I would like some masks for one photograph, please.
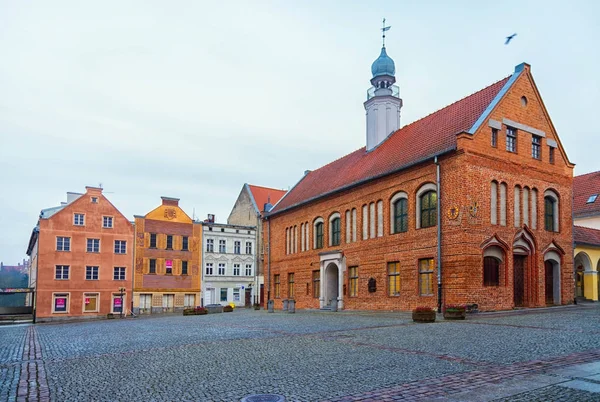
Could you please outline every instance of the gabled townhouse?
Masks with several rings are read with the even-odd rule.
[[[143,216],[135,216],[135,270],[133,280],[133,311],[137,314],[150,314],[180,312],[185,308],[200,306],[202,226],[187,215],[179,205],[179,198],[161,197],[162,204]]]
[[[101,188],[93,187],[86,187],[86,193],[67,193],[67,201],[58,206],[41,210],[37,224],[32,232],[27,250],[30,260],[30,286],[36,291],[33,300],[34,314],[37,322],[78,318],[78,319],[104,317],[108,314],[127,314],[130,310],[132,277],[133,247],[133,225],[103,194]]]
[[[264,271],[266,251],[263,242],[262,227],[262,219],[265,213],[282,198],[287,190],[282,190],[249,184],[245,182],[227,220],[227,224],[234,225],[249,226],[256,227],[255,239],[256,249],[255,278],[254,282],[258,285],[259,291],[252,303],[258,303],[264,306]]]

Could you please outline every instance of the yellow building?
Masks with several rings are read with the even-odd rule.
[[[588,300],[599,301],[600,281],[599,277],[600,265],[600,171],[574,177],[574,200],[573,204],[574,212],[574,228],[573,232],[575,245],[574,254],[574,260],[576,291],[576,296]]]
[[[202,224],[194,221],[179,207],[179,198],[162,197],[162,204],[144,216],[135,216],[135,269],[133,281],[133,311],[137,314],[151,314],[181,311],[185,308],[199,306],[201,298],[201,262]]]

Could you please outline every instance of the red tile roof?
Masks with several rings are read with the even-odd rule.
[[[300,182],[296,184],[272,211],[276,213],[326,195],[335,191],[397,171],[456,148],[456,135],[470,129],[510,78],[510,76],[398,130],[371,152],[366,152],[366,146],[307,174]]]
[[[600,230],[578,226],[574,226],[573,234],[575,243],[581,245],[589,245],[596,246],[600,247]]]
[[[574,205],[574,212],[575,216],[586,216],[598,214],[600,215],[600,171],[574,177],[573,189]],[[597,199],[591,203],[587,203],[588,199],[594,194],[598,195]]]
[[[274,205],[284,196],[287,191],[259,186],[249,184],[248,186],[259,210],[259,212],[262,212],[266,203],[269,202]]]

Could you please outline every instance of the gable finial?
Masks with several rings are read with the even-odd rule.
[[[382,29],[381,27],[382,33],[382,47],[385,47],[385,36],[386,38],[385,32],[389,30],[392,27],[390,26],[385,26],[385,22],[386,20],[384,17],[382,23]]]

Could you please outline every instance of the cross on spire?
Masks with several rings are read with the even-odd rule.
[[[386,26],[385,23],[386,19],[384,17],[382,23],[382,29],[381,27],[382,33],[382,47],[385,47],[385,36],[386,38],[385,32],[387,31],[392,27],[390,26]]]

